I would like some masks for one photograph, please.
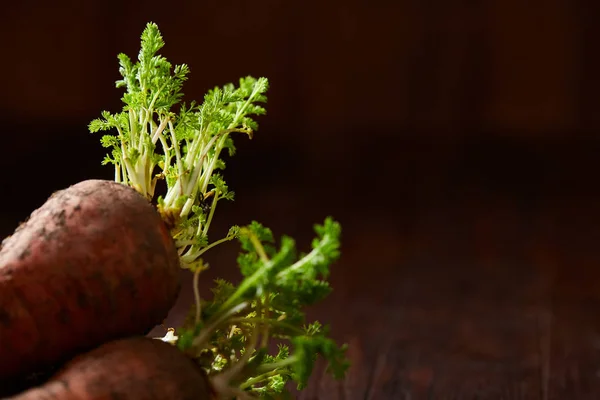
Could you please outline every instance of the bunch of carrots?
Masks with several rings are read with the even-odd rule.
[[[245,227],[233,227],[225,238],[209,241],[209,228],[219,201],[234,199],[218,170],[226,168],[220,152],[235,153],[231,135],[241,133],[251,137],[257,126],[252,116],[263,114],[267,79],[242,78],[238,88],[231,84],[208,92],[202,104],[181,104],[181,87],[189,71],[185,64],[174,67],[157,52],[165,44],[156,24],[150,22],[144,30],[137,62],[119,54],[121,79],[116,86],[125,88],[123,111],[113,114],[106,112],[89,126],[91,132],[112,131],[101,138],[104,146],[111,149],[104,162],[115,167],[115,180],[90,179],[56,192],[0,245],[0,398],[15,400],[52,399],[162,399],[273,398],[285,395],[288,381],[296,381],[300,389],[305,386],[318,355],[324,357],[336,379],[343,377],[348,364],[344,357],[345,346],[338,347],[319,322],[307,323],[302,307],[322,300],[331,291],[326,280],[330,266],[339,256],[339,224],[330,218],[315,227],[317,235],[310,253],[297,253],[293,239],[284,236],[278,246],[270,230],[255,222]],[[213,246],[238,238],[242,248],[238,261],[243,278],[237,286],[219,279],[210,299],[204,299],[197,289],[197,280],[207,266],[202,257]],[[148,333],[163,322],[180,293],[180,268],[193,272],[195,299],[185,324],[162,338],[147,337]],[[166,181],[166,193],[157,193],[157,182]],[[277,343],[278,353],[268,352]]]

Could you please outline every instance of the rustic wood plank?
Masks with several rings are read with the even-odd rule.
[[[592,240],[580,238],[582,232],[593,237],[600,237],[593,217],[583,224],[574,222],[572,209],[559,212],[550,206],[539,210],[539,215],[525,219],[514,203],[500,203],[490,208],[463,210],[444,210],[443,223],[453,223],[452,228],[461,234],[451,236],[434,221],[413,233],[414,251],[397,259],[398,267],[386,266],[374,268],[378,275],[377,284],[369,285],[362,275],[360,282],[346,281],[345,286],[333,299],[328,308],[320,311],[320,317],[333,321],[338,337],[349,342],[349,356],[353,363],[346,380],[337,384],[327,376],[316,377],[303,399],[567,399],[593,399],[600,393],[600,316],[596,316],[600,300],[600,282],[595,267],[599,257],[592,249]],[[365,263],[357,251],[358,259],[352,258],[348,263]],[[452,216],[453,211],[464,217],[462,222]],[[587,212],[594,213],[586,205],[578,204]],[[335,312],[342,307],[350,313]],[[436,262],[443,257],[448,257],[446,262]]]

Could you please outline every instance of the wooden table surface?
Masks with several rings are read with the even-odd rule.
[[[356,236],[347,246],[334,276],[335,294],[317,315],[332,322],[337,337],[349,344],[349,355],[353,364],[345,381],[338,384],[319,374],[299,399],[600,399],[600,252],[597,247],[600,227],[598,199],[557,200],[535,211],[522,212],[514,201],[488,198],[459,206],[426,210],[412,220],[417,222],[407,231],[381,230],[378,237],[366,226],[364,237]]]

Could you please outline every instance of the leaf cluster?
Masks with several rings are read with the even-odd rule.
[[[262,397],[268,397],[285,393],[288,381],[295,381],[299,389],[306,387],[318,356],[323,357],[328,363],[328,371],[336,378],[343,377],[348,365],[345,355],[345,346],[339,346],[329,336],[329,329],[317,321],[308,323],[304,310],[307,306],[324,299],[331,289],[327,280],[330,267],[339,257],[341,229],[339,223],[328,217],[323,224],[315,226],[316,236],[312,243],[312,250],[307,253],[299,253],[292,238],[283,235],[277,244],[270,229],[255,221],[241,229],[238,238],[242,250],[237,259],[243,278],[238,286],[221,279],[217,280],[212,299],[202,303],[202,319],[195,324],[191,314],[181,330],[187,338],[179,343],[181,349],[195,356],[211,376],[236,371],[229,378],[230,383]],[[273,340],[278,341],[277,351],[274,355],[268,352]],[[239,363],[245,363],[243,367],[235,368]]]
[[[240,79],[237,86],[230,83],[207,92],[202,103],[182,103],[183,94],[182,89],[190,71],[186,64],[173,65],[159,53],[165,43],[156,23],[148,23],[141,36],[141,43],[136,62],[123,53],[118,55],[120,78],[115,85],[126,90],[122,98],[124,105],[122,111],[115,113],[103,111],[100,118],[93,120],[89,125],[90,132],[110,131],[101,138],[102,145],[109,150],[103,162],[115,166],[115,180],[131,186],[149,199],[156,201],[159,211],[169,220],[175,220],[172,235],[177,240],[184,264],[191,265],[198,262],[200,256],[208,245],[208,231],[219,200],[234,200],[234,192],[230,191],[220,171],[226,166],[222,156],[224,150],[231,156],[236,152],[231,133],[243,133],[251,137],[258,126],[255,117],[265,114],[266,110],[261,104],[267,102],[268,79],[248,76]],[[165,180],[167,188],[165,193],[155,193],[158,180]]]

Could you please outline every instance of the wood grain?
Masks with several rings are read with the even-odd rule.
[[[393,259],[393,252],[383,250],[387,265],[372,269],[371,283],[359,274],[341,276],[340,270],[355,271],[368,265],[370,256],[364,249],[349,250],[338,267],[337,283],[339,291],[315,316],[332,321],[336,336],[349,344],[348,354],[353,364],[344,382],[334,382],[320,369],[308,389],[297,398],[306,399],[595,399],[600,395],[600,318],[597,313],[600,296],[600,275],[597,268],[599,255],[592,249],[594,239],[598,238],[598,210],[594,199],[574,199],[558,208],[549,201],[534,214],[523,215],[511,201],[501,204],[489,197],[478,207],[449,206],[437,213],[446,217],[426,223],[423,209],[419,225],[411,235],[377,238],[381,246],[393,246],[394,239],[407,254]],[[450,230],[443,222],[453,221]]]

